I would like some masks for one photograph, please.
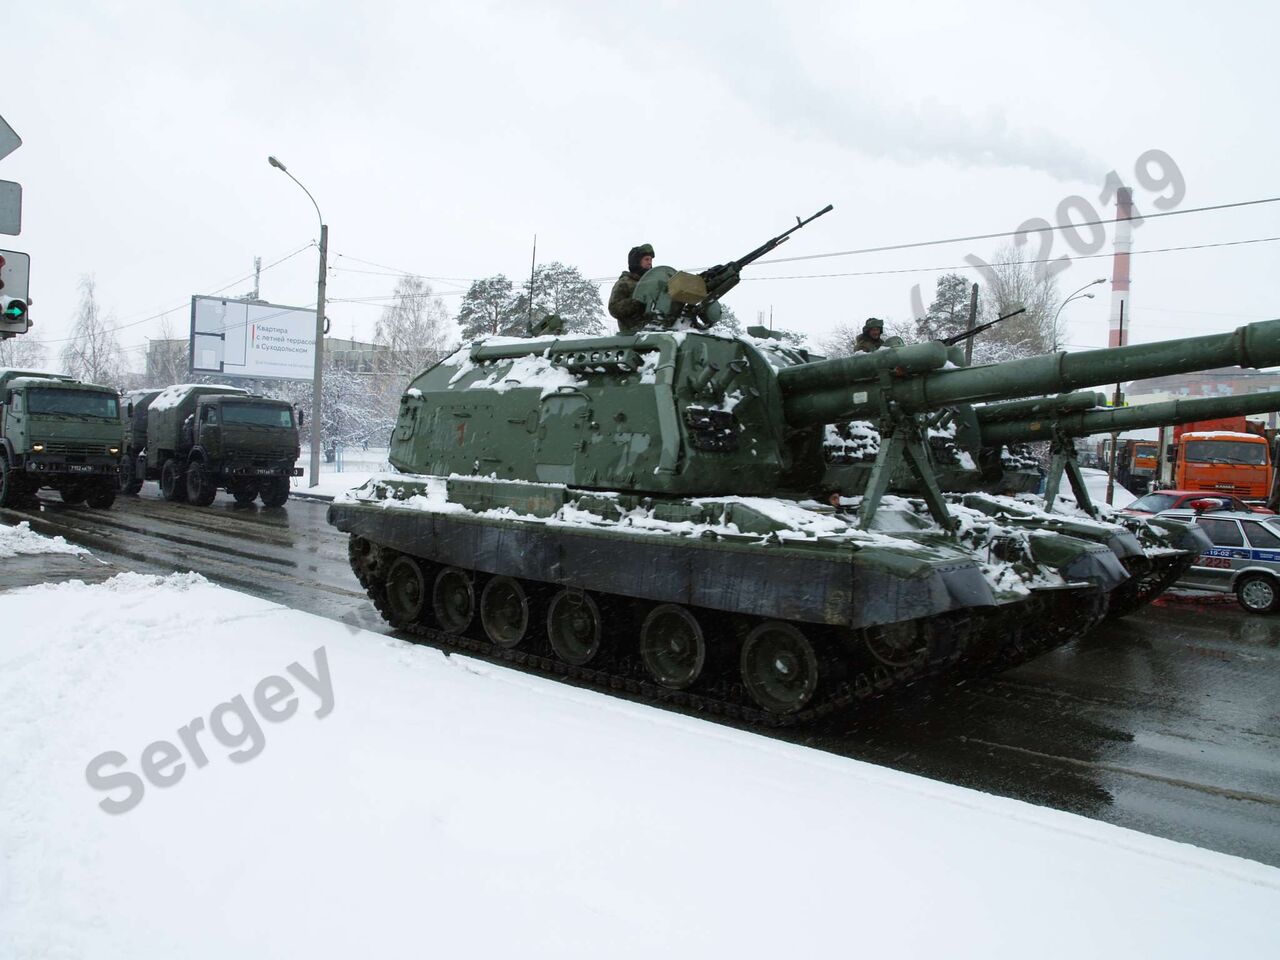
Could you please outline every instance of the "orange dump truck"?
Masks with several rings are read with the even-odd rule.
[[[1213,421],[1202,421],[1173,427],[1173,444],[1162,468],[1161,479],[1163,487],[1190,490],[1219,491],[1247,499],[1264,500],[1272,490],[1273,466],[1269,440],[1242,417]]]

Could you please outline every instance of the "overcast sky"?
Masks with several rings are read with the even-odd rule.
[[[329,312],[335,336],[368,337],[399,270],[429,276],[452,314],[471,277],[527,275],[534,234],[540,259],[576,264],[588,278],[616,277],[632,244],[653,243],[659,263],[698,268],[738,256],[829,202],[836,210],[796,235],[776,255],[787,258],[1015,229],[1034,216],[1056,222],[1059,203],[1076,194],[1110,217],[1115,207],[1098,202],[1109,170],[1134,187],[1139,212],[1155,212],[1156,193],[1135,179],[1135,161],[1149,149],[1167,153],[1186,187],[1174,210],[1280,196],[1274,50],[1280,15],[1265,3],[944,3],[377,3],[74,3],[46,0],[5,11],[7,59],[0,112],[25,143],[0,165],[0,177],[24,184],[23,232],[0,245],[31,253],[34,331],[56,351],[70,330],[82,274],[96,277],[99,298],[139,367],[146,338],[160,335],[160,311],[185,335],[191,294],[247,293],[255,255],[268,264],[303,251],[262,273],[262,298],[299,307],[315,304],[317,217],[304,193],[265,159],[276,154],[314,195],[330,228]],[[1280,237],[1280,203],[1149,220],[1134,233],[1132,339],[1136,341],[1213,332],[1280,315],[1280,242],[1156,254],[1158,248]],[[834,322],[909,318],[914,283],[929,301],[938,267],[964,266],[967,253],[990,258],[998,240],[758,265],[726,300],[745,321],[772,310],[775,323],[821,337]],[[1105,346],[1110,286],[1065,308],[1073,348]],[[1059,279],[1063,294],[1110,272],[1110,229],[1100,259],[1073,261]],[[1058,233],[1048,256],[1071,253]]]

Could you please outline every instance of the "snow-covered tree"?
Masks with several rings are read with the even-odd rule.
[[[104,317],[96,298],[96,286],[93,277],[86,275],[80,281],[81,297],[72,331],[72,337],[60,353],[63,371],[79,380],[116,387],[126,371],[123,351],[115,334],[114,325]]]
[[[915,339],[921,341],[944,339],[963,332],[967,329],[970,309],[971,283],[963,275],[948,272],[937,279],[934,298],[924,316],[915,320]]]
[[[526,316],[517,310],[517,299],[512,282],[505,275],[499,274],[494,276],[473,281],[462,300],[457,319],[464,342],[494,335],[521,336],[526,332]]]
[[[600,289],[595,283],[584,278],[577,268],[552,261],[537,267],[532,278],[532,310],[530,310],[530,282],[526,281],[514,305],[514,313],[524,325],[531,319],[534,323],[549,314],[558,315],[565,321],[566,333],[584,335],[602,335],[606,333],[604,305]]]

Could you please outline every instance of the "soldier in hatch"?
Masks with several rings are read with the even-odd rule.
[[[886,345],[882,339],[883,321],[873,317],[866,320],[861,334],[856,337],[854,346],[855,352],[872,352]]]
[[[620,332],[624,334],[632,334],[638,332],[643,326],[644,306],[632,297],[637,284],[643,275],[653,266],[654,249],[648,243],[631,248],[628,255],[628,270],[622,273],[612,289],[608,304],[609,313],[617,320]]]

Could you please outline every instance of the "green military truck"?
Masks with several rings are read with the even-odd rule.
[[[124,443],[119,475],[119,492],[128,495],[137,495],[143,486],[145,474],[145,464],[141,471],[136,467],[137,458],[146,451],[147,417],[150,404],[162,391],[158,389],[141,389],[125,392],[121,398],[124,427]]]
[[[261,496],[264,506],[281,507],[289,496],[290,477],[301,475],[301,468],[295,466],[300,450],[297,418],[289,402],[250,395],[245,389],[221,385],[182,384],[169,387],[147,400],[144,396],[135,400],[135,410],[145,402],[146,426],[145,447],[136,453],[131,464],[132,483],[155,479],[167,500],[209,505],[219,489],[226,489],[242,506]]]
[[[0,507],[12,506],[33,496],[42,487],[57,489],[63,501],[72,505],[86,502],[93,508],[109,508],[115,499],[123,433],[118,394],[109,387],[81,382],[60,374],[0,368]]]

